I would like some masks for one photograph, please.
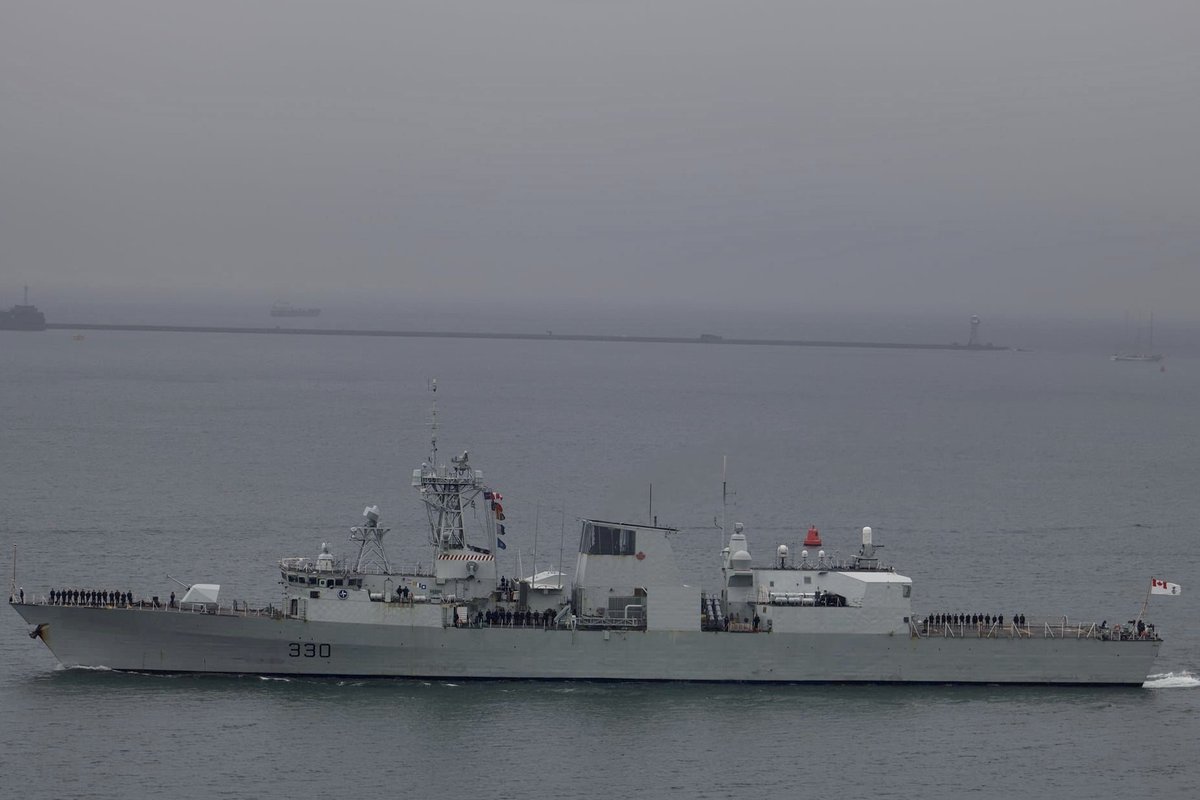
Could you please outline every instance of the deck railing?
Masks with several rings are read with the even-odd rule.
[[[1153,625],[1146,625],[1140,633],[1134,624],[1109,626],[1093,622],[1071,622],[1067,616],[1051,620],[1027,620],[1022,625],[1011,621],[985,623],[963,622],[941,623],[911,619],[909,623],[910,635],[914,638],[966,638],[989,639],[1003,638],[1014,639],[1051,639],[1056,638],[1095,639],[1105,641],[1155,640],[1159,638]]]
[[[266,616],[280,619],[283,615],[283,610],[270,605],[263,607],[255,607],[244,601],[233,601],[228,604],[174,602],[140,598],[128,603],[122,602],[51,602],[47,596],[27,596],[25,603],[29,605],[57,606],[75,608],[90,608],[100,610],[116,610],[195,614],[206,614],[226,616]]]

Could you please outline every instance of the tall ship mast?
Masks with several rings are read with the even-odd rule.
[[[1114,361],[1139,362],[1159,362],[1163,360],[1163,354],[1154,352],[1154,336],[1153,332],[1154,326],[1153,314],[1150,314],[1148,323],[1144,326],[1139,321],[1135,321],[1136,331],[1135,340],[1131,347],[1122,349],[1110,357]]]

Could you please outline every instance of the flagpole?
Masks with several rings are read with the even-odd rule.
[[[536,584],[537,566],[536,568],[537,545],[539,520],[540,516],[540,500],[535,507],[535,529],[533,545],[533,569],[532,573],[533,577],[532,583]]]
[[[559,589],[563,589],[563,555],[565,544],[565,498],[561,512],[562,516],[561,522],[560,539],[560,556],[558,572],[559,572],[558,579]]]
[[[727,482],[726,478],[727,470],[727,455],[723,455],[722,462],[722,498],[721,529],[721,539],[718,545],[718,552],[726,546],[726,518],[727,496]]]
[[[1153,588],[1155,579],[1153,577],[1151,583],[1148,589],[1143,604],[1137,618],[1136,622],[1139,622],[1143,620]]]

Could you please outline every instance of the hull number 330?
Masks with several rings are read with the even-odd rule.
[[[289,644],[289,656],[295,658],[301,657],[310,658],[318,657],[323,658],[329,658],[331,655],[331,645],[326,643],[315,643],[309,642],[303,643],[293,642]]]

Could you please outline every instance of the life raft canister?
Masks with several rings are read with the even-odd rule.
[[[804,542],[804,547],[820,547],[822,544],[818,531],[813,525],[808,530],[806,538]]]

